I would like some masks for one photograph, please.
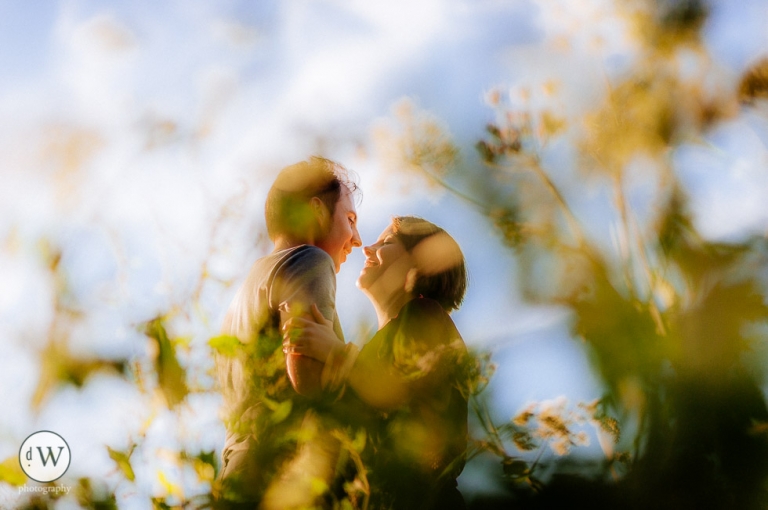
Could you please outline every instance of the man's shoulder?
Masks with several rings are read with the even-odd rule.
[[[289,268],[293,269],[298,268],[329,268],[333,271],[333,261],[329,254],[320,248],[312,245],[304,244],[274,253],[277,257],[277,265],[285,268]]]
[[[278,251],[270,255],[272,267],[270,282],[271,286],[277,282],[296,284],[300,282],[305,285],[311,282],[328,282],[321,285],[335,285],[335,266],[330,256],[320,248],[312,245],[301,245]]]

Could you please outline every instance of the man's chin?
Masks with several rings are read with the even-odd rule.
[[[342,255],[340,259],[338,259],[334,260],[336,271],[337,274],[340,270],[341,265],[345,263],[347,259],[346,255]]]

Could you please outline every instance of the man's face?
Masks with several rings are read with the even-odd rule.
[[[345,262],[347,255],[351,252],[353,247],[360,247],[362,243],[357,228],[357,215],[352,195],[346,188],[343,187],[333,215],[330,219],[330,228],[325,236],[318,240],[316,245],[328,253],[334,261],[336,272],[340,269],[341,264]]]

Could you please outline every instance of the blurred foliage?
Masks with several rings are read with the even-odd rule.
[[[532,404],[499,424],[486,389],[495,369],[490,353],[474,353],[466,367],[466,388],[476,429],[468,447],[469,458],[493,458],[503,496],[479,495],[469,503],[476,508],[557,508],[580,504],[594,508],[764,508],[768,506],[768,411],[762,388],[764,369],[749,359],[765,340],[767,243],[763,236],[721,243],[706,239],[698,232],[685,189],[674,168],[674,151],[688,143],[707,145],[707,132],[749,108],[758,113],[768,97],[768,58],[752,64],[733,88],[728,80],[718,80],[718,67],[700,38],[711,8],[702,0],[634,0],[615,3],[637,45],[630,67],[607,79],[604,94],[591,110],[575,117],[560,105],[520,106],[498,90],[487,96],[495,118],[474,145],[479,163],[461,154],[442,121],[403,101],[394,108],[394,124],[380,127],[374,135],[384,164],[463,198],[484,216],[516,258],[522,295],[533,303],[565,307],[570,311],[572,336],[582,342],[607,392],[598,400],[571,404],[562,398]],[[138,327],[148,340],[149,354],[130,361],[76,356],[69,344],[86,313],[78,304],[62,268],[62,251],[50,241],[40,241],[38,255],[53,288],[53,318],[37,353],[41,373],[30,404],[37,412],[61,386],[84,387],[95,373],[109,374],[134,385],[150,410],[142,427],[123,447],[104,446],[115,468],[109,480],[79,479],[67,499],[83,508],[116,509],[121,491],[144,491],[154,508],[193,508],[209,506],[220,464],[217,453],[180,448],[162,453],[166,468],[147,474],[141,461],[157,454],[146,436],[159,417],[171,416],[180,427],[191,399],[212,389],[195,383],[188,361],[189,338],[175,334],[174,322],[203,300],[203,283],[212,277],[206,260],[189,306],[178,305]],[[56,125],[44,134],[43,162],[57,181],[58,199],[66,205],[74,198],[78,176],[105,142],[97,132],[75,126]],[[286,423],[295,412],[291,399],[271,398],[288,383],[276,375],[283,358],[271,345],[259,344],[266,352],[245,353],[235,337],[215,336],[204,346],[210,353],[233,360],[255,354],[265,359],[252,376],[274,384],[263,389],[264,418],[272,424]],[[352,426],[332,431],[342,446],[342,462],[352,463],[357,475],[344,481],[345,499],[333,501],[337,508],[367,508],[373,492],[363,454],[371,438]],[[601,186],[613,199],[611,214],[617,231],[614,251],[600,243],[576,204],[591,186]],[[627,197],[632,167],[656,176],[654,217],[642,223]],[[147,119],[144,149],[152,152],[188,136],[175,120]],[[0,482],[15,488],[27,482],[14,456],[0,463]],[[55,508],[63,495],[53,492],[19,498],[22,508]],[[569,455],[575,447],[587,445],[592,430],[604,455],[598,459]],[[552,165],[549,151],[566,146],[574,152],[575,168]],[[224,210],[215,228],[247,198],[246,193]],[[275,437],[275,445],[296,444],[302,437]],[[556,98],[559,86],[547,82],[544,95]],[[205,126],[193,131],[202,137],[207,133]]]
[[[739,86],[739,98],[744,102],[749,103],[753,103],[758,100],[763,100],[768,99],[768,58],[764,58],[750,68],[742,77]]]
[[[131,455],[135,446],[134,444],[127,452],[116,451],[109,447],[107,448],[109,456],[117,465],[123,475],[128,481],[135,481],[135,475],[130,460]]]
[[[378,148],[379,157],[383,165],[390,171],[408,176],[415,174],[427,177],[426,183],[433,189],[450,186],[443,178],[457,163],[459,156],[459,150],[447,133],[445,125],[437,118],[417,109],[412,101],[405,99],[398,102],[393,109],[395,123],[388,125],[379,125],[373,135],[374,142]]]
[[[457,168],[442,174],[445,186],[477,208],[495,228],[505,245],[514,250],[524,296],[536,303],[563,306],[570,310],[572,335],[583,341],[595,370],[605,383],[606,395],[596,403],[576,406],[584,415],[550,403],[533,405],[508,423],[496,425],[482,398],[472,401],[483,435],[474,442],[474,455],[492,454],[501,458],[501,475],[508,480],[509,498],[482,498],[474,503],[480,508],[506,505],[510,499],[535,508],[572,504],[580,498],[592,507],[614,506],[645,508],[765,508],[768,503],[768,438],[762,432],[768,412],[762,388],[764,372],[749,359],[756,342],[765,344],[764,330],[753,331],[768,318],[765,292],[766,242],[762,236],[727,242],[708,241],[698,232],[671,154],[686,143],[703,143],[710,128],[739,114],[738,104],[754,104],[765,97],[765,59],[748,69],[735,90],[705,75],[716,68],[698,35],[709,13],[706,3],[693,1],[628,1],[620,7],[642,43],[633,66],[609,82],[602,102],[581,118],[557,118],[547,108],[518,106],[498,92],[488,96],[498,121],[486,127],[487,136],[475,145],[483,166]],[[572,425],[587,420],[595,426],[606,459],[567,473],[568,460],[545,481],[538,476],[539,457],[532,462],[509,451],[535,451],[547,444],[560,456],[586,439]],[[597,187],[608,190],[613,199],[615,252],[605,247],[587,227],[574,198]],[[656,175],[655,212],[642,223],[627,197],[631,172],[639,168]],[[547,165],[549,148],[556,143],[572,145],[577,151],[575,175]],[[702,72],[683,72],[680,59],[691,59]]]
[[[4,482],[14,487],[21,486],[27,482],[27,478],[19,463],[17,454],[5,459],[0,465],[0,481]]]
[[[54,340],[43,349],[40,358],[41,373],[37,388],[32,399],[33,407],[38,408],[53,389],[64,384],[72,384],[77,387],[82,387],[90,376],[97,372],[103,372],[117,374],[121,374],[125,371],[127,362],[123,360],[111,360],[76,357],[69,352],[64,342]]]
[[[157,375],[159,388],[170,407],[174,407],[184,400],[188,392],[185,370],[178,361],[174,344],[169,338],[161,318],[157,318],[146,324],[145,329],[146,334],[154,343],[154,368]]]

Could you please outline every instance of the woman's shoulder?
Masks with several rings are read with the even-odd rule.
[[[419,314],[441,316],[448,317],[448,313],[444,309],[437,301],[430,298],[418,297],[411,300],[403,306],[401,313],[404,314]]]
[[[402,309],[399,315],[400,322],[400,326],[416,334],[423,333],[426,337],[445,338],[448,336],[458,336],[458,332],[452,320],[449,315],[437,301],[431,299],[418,297],[408,302]]]

